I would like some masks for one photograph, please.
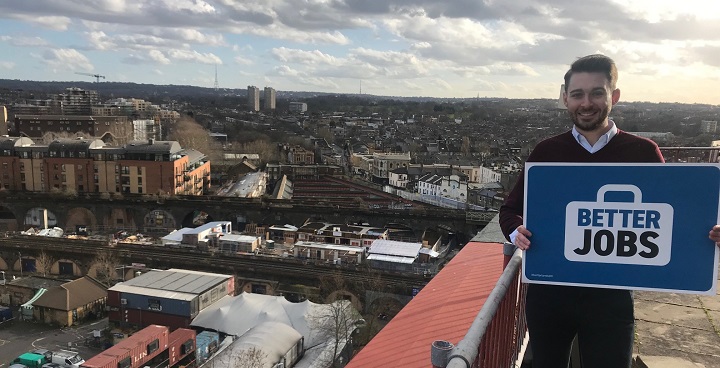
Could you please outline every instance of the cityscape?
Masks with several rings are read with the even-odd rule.
[[[54,344],[68,348],[22,349],[22,332],[11,340],[25,355],[1,357],[31,367],[31,360],[77,367],[97,367],[121,364],[123,346],[157,343],[178,348],[156,348],[139,363],[148,366],[291,366],[344,366],[410,303],[455,258],[460,258],[474,236],[491,224],[536,142],[567,129],[565,110],[558,99],[523,100],[474,98],[453,100],[397,99],[383,96],[299,94],[249,86],[244,90],[211,89],[169,96],[147,92],[162,90],[164,86],[124,86],[137,89],[137,96],[110,97],[107,82],[45,83],[40,88],[32,82],[1,80],[0,87],[6,131],[2,139],[2,213],[3,302],[11,328],[29,323],[46,328],[74,328],[76,335],[59,337]],[[624,103],[612,111],[617,126],[656,140],[670,162],[717,162],[717,105]],[[269,350],[269,338],[282,333],[286,341],[279,351]],[[365,350],[360,361],[373,354]]]
[[[228,0],[34,0],[0,2],[0,269],[0,368],[417,368],[541,367],[720,368],[720,214],[720,165],[720,53],[720,3],[703,0],[486,1]]]

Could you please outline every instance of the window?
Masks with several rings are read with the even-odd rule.
[[[61,171],[65,172],[66,168],[65,169],[65,164],[62,164],[61,167]]]
[[[21,162],[19,165],[21,173],[23,171],[24,171],[25,166],[24,163]],[[27,154],[26,152],[23,154]]]
[[[131,368],[132,366],[132,358],[130,357],[128,357],[118,362],[117,367],[120,368]]]
[[[149,355],[158,350],[159,348],[159,339],[155,339],[154,341],[147,345],[147,354]]]

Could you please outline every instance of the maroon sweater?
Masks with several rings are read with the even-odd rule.
[[[647,163],[663,163],[664,159],[656,143],[648,139],[640,137],[618,130],[617,134],[609,141],[605,147],[594,153],[590,153],[577,142],[571,131],[546,139],[537,145],[528,158],[527,162],[570,162],[603,163],[624,162]],[[510,234],[519,226],[523,224],[524,188],[524,170],[520,175],[515,186],[500,209],[499,221],[504,235],[508,240]]]

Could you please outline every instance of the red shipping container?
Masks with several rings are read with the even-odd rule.
[[[150,325],[158,325],[167,326],[171,331],[180,328],[188,328],[192,320],[191,318],[158,312],[134,309],[123,309],[122,314],[121,321],[142,327]],[[115,320],[111,319],[109,320],[113,321]]]
[[[167,350],[168,346],[169,329],[165,326],[151,325],[139,331],[98,355],[85,362],[81,366],[87,368],[139,368],[154,357]]]
[[[196,331],[189,329],[180,328],[169,334],[169,345],[168,349],[169,355],[169,366],[172,367],[188,355],[195,352],[195,347]]]

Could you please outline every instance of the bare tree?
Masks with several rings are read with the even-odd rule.
[[[237,151],[236,153],[258,154],[260,158],[260,165],[270,162],[277,162],[280,156],[277,145],[269,141],[262,139],[257,140],[237,145],[235,145]]]
[[[218,162],[222,159],[221,155],[222,149],[221,145],[210,136],[208,131],[205,129],[193,119],[185,115],[177,121],[172,129],[169,139],[177,141],[184,148],[191,148],[201,152],[207,156],[212,161]]]
[[[243,349],[239,351],[233,351],[228,355],[221,354],[208,362],[210,368],[257,368],[266,367],[268,355],[260,349],[255,347],[251,347],[248,349]],[[234,349],[231,345],[228,349]]]
[[[325,362],[331,367],[343,366],[338,357],[348,345],[352,345],[352,334],[358,329],[360,321],[364,321],[359,313],[355,308],[347,297],[353,295],[349,291],[349,285],[341,273],[335,273],[321,279],[321,285],[320,290],[326,293],[325,299],[331,303],[327,304],[320,304],[311,314],[308,319],[309,323],[312,327],[319,335],[318,337],[328,339],[333,345],[333,353],[330,361]]]
[[[255,368],[264,366],[268,355],[260,349],[255,347],[251,347],[251,348],[243,350],[232,355],[232,363],[229,367],[246,368]]]
[[[39,255],[35,258],[36,264],[36,270],[38,273],[42,273],[43,276],[47,276],[50,272],[55,260],[49,254],[42,250]]]
[[[112,286],[117,278],[117,270],[120,265],[120,261],[115,254],[113,254],[109,249],[98,253],[92,263],[90,269],[95,269],[95,278],[105,285]]]

